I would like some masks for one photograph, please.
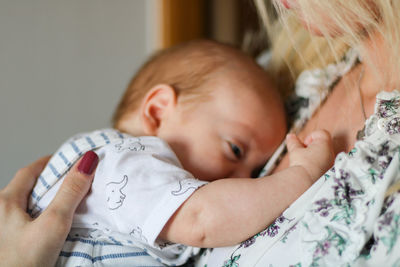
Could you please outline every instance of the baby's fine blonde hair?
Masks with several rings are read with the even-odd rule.
[[[228,67],[235,65],[241,67],[252,65],[261,70],[251,58],[230,45],[223,44],[208,40],[196,40],[166,49],[156,53],[143,65],[132,79],[125,92],[114,114],[112,121],[115,128],[118,129],[122,120],[138,109],[147,92],[154,86],[158,84],[167,84],[172,86],[178,96],[178,101],[195,101],[207,96],[211,88],[199,88],[210,78],[211,74],[223,67]]]
[[[380,83],[380,89],[384,89],[388,81],[399,75],[400,59],[400,0],[295,0],[297,11],[287,10],[282,4],[280,0],[255,0],[256,5],[263,23],[266,27],[271,43],[272,57],[270,69],[278,79],[277,83],[282,91],[286,91],[293,86],[294,81],[303,70],[321,67],[340,60],[349,47],[358,48],[369,36],[380,36],[390,57],[385,59],[391,69],[384,73],[376,69],[377,77]],[[314,36],[306,29],[308,25],[319,25],[322,37]],[[386,194],[389,195],[400,190],[400,181],[389,188]],[[332,34],[328,27],[336,24],[336,34]],[[371,58],[363,58],[363,63],[371,64]],[[302,16],[303,24],[298,20],[298,13]],[[329,26],[325,23],[328,16],[330,20]],[[376,40],[370,40],[372,46]]]

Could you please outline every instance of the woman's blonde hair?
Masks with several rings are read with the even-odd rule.
[[[386,82],[399,75],[400,59],[400,0],[293,0],[296,6],[295,11],[286,9],[280,0],[255,0],[256,5],[263,23],[266,27],[270,40],[272,55],[270,70],[277,79],[277,83],[281,90],[285,91],[293,86],[294,81],[303,70],[323,66],[340,60],[349,47],[359,47],[370,36],[378,37],[383,43],[389,57],[385,58],[392,71],[383,73],[376,69],[377,77],[381,83],[381,89],[387,88]],[[387,190],[387,195],[391,194],[400,190],[400,181]],[[308,29],[313,25],[318,25],[320,36],[313,36]],[[363,62],[367,64],[372,63],[370,58],[362,58]],[[368,40],[372,46],[377,40],[372,39]],[[301,14],[302,23],[298,18],[298,14]],[[332,33],[332,24],[335,28]]]
[[[320,67],[340,60],[349,47],[359,47],[366,37],[379,33],[391,56],[388,63],[393,67],[391,73],[381,73],[377,70],[383,83],[388,80],[389,75],[398,75],[400,63],[400,1],[396,0],[293,0],[296,5],[295,10],[287,10],[282,4],[280,0],[255,0],[256,5],[263,23],[266,27],[270,41],[272,53],[272,60],[270,66],[271,71],[279,77],[278,84],[283,90],[292,86],[294,81],[303,70]],[[317,24],[321,36],[314,36],[308,29]],[[371,61],[367,58],[362,58],[367,63]],[[301,22],[297,14],[301,14]],[[332,25],[335,25],[332,33]]]

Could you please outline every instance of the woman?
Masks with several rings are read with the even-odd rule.
[[[208,266],[280,266],[335,265],[385,266],[398,264],[400,245],[397,241],[400,234],[400,196],[395,185],[399,177],[399,124],[400,94],[393,89],[400,88],[399,71],[400,55],[400,1],[393,0],[274,0],[282,23],[287,29],[292,23],[292,16],[298,16],[308,31],[323,37],[323,42],[314,39],[309,43],[302,32],[288,35],[275,35],[272,31],[274,53],[281,51],[292,41],[302,60],[302,64],[294,64],[291,58],[294,54],[290,48],[285,51],[294,75],[300,69],[311,68],[309,59],[319,59],[325,66],[329,60],[326,52],[333,50],[332,57],[337,63],[326,68],[305,72],[299,76],[296,83],[297,103],[300,107],[294,126],[300,137],[304,137],[311,131],[317,129],[327,129],[333,137],[336,152],[345,151],[349,154],[339,154],[334,168],[315,184],[277,219],[275,223],[254,237],[233,248],[214,249],[208,260]],[[271,67],[281,74],[282,66],[280,59],[271,62]],[[284,156],[274,171],[284,168],[288,165],[288,157]],[[354,48],[341,60],[342,55],[339,51],[345,46]],[[281,151],[277,152],[270,162],[277,162]],[[382,90],[392,92],[392,94],[380,94]],[[275,25],[269,29],[280,31]],[[361,131],[368,116],[365,130]],[[263,8],[260,14],[267,14]],[[377,110],[373,109],[377,102]],[[361,141],[356,143],[358,136]]]
[[[231,248],[215,249],[208,260],[208,266],[400,266],[400,196],[399,192],[400,168],[399,159],[400,137],[400,93],[394,89],[400,89],[400,1],[380,0],[273,0],[281,22],[289,34],[271,34],[274,53],[285,57],[294,75],[304,68],[312,68],[315,60],[324,66],[331,56],[335,62],[326,67],[303,72],[296,80],[297,103],[299,107],[292,129],[303,139],[311,130],[322,129],[328,130],[332,136],[336,153],[346,151],[337,156],[334,168],[329,171],[294,203],[267,229],[239,245]],[[275,172],[289,165],[287,156],[283,156],[281,161],[274,160],[282,155],[279,150],[269,164],[278,163]],[[281,59],[276,59],[270,63],[272,70],[280,74],[284,73]],[[257,1],[265,22],[267,14],[262,1]],[[296,28],[301,23],[306,30],[316,37],[311,37]],[[291,42],[299,55],[294,57],[293,48],[287,46]],[[352,47],[343,58],[344,47]],[[274,25],[267,28],[273,31],[281,31]],[[299,22],[293,21],[293,17],[299,18]]]

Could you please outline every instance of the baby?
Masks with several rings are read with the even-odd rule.
[[[237,244],[264,229],[329,168],[334,159],[329,135],[321,131],[312,133],[303,143],[294,135],[288,135],[286,139],[290,156],[290,167],[270,176],[254,179],[268,159],[283,140],[286,132],[286,122],[282,101],[265,72],[253,60],[232,47],[210,41],[195,41],[162,51],[151,58],[139,71],[129,85],[114,115],[114,128],[77,135],[65,143],[54,155],[40,177],[32,193],[30,210],[33,215],[37,215],[50,203],[70,166],[86,151],[95,150],[100,159],[95,175],[91,191],[77,210],[71,230],[58,261],[59,265],[82,265],[100,262],[104,265],[178,265],[184,264],[190,256],[198,252],[197,247],[213,247]]]

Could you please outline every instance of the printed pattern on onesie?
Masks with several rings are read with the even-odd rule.
[[[89,226],[96,222],[97,228],[113,226],[119,233],[127,233],[141,241],[157,248],[168,246],[156,238],[168,220],[186,199],[199,187],[207,183],[198,180],[182,168],[176,156],[166,143],[159,138],[146,136],[138,138],[132,137],[105,146],[96,151],[99,156],[100,160],[92,187],[92,191],[83,205],[78,208],[73,225],[75,227]]]
[[[119,259],[118,255],[144,255],[151,256],[159,263],[170,265],[179,265],[185,263],[187,259],[197,253],[199,249],[177,244],[173,244],[156,238],[172,215],[195,190],[207,183],[196,179],[188,172],[183,169],[178,159],[167,143],[156,137],[147,136],[136,137],[124,135],[96,148],[96,152],[100,158],[91,191],[77,209],[73,222],[72,229],[63,250],[59,263],[70,265],[80,263],[100,260],[104,264],[107,260],[111,265]],[[43,210],[55,195],[58,187],[53,186],[36,198],[48,200],[37,202],[38,210]],[[112,259],[94,253],[96,247],[101,246],[102,254],[107,253],[114,255]],[[90,138],[93,133],[88,133],[73,139],[75,143]],[[143,254],[130,251],[118,254],[117,252],[126,251],[127,247],[140,248]],[[64,152],[62,147],[57,153]],[[63,178],[59,178],[59,185]]]

